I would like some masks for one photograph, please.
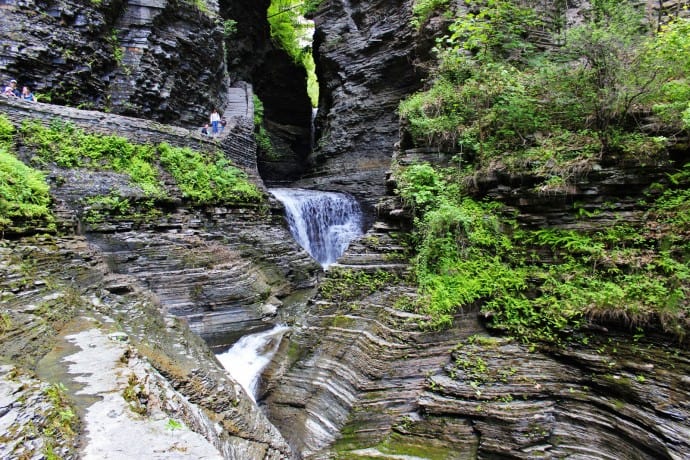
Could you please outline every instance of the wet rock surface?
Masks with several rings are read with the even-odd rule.
[[[116,357],[107,362],[66,358],[82,366],[73,371],[80,375],[91,373],[95,377],[113,374],[113,386],[102,390],[115,415],[157,425],[157,436],[173,451],[178,447],[170,446],[170,433],[166,428],[171,418],[187,427],[172,423],[173,428],[190,433],[188,447],[196,449],[205,456],[217,452],[224,458],[289,458],[289,449],[280,436],[238,384],[228,377],[204,342],[189,330],[185,322],[167,314],[153,293],[139,288],[135,278],[112,274],[99,251],[82,237],[51,238],[43,237],[3,242],[0,261],[2,272],[3,325],[0,352],[2,359],[16,363],[20,371],[14,375],[35,375],[37,400],[25,396],[26,403],[3,403],[2,423],[17,427],[7,433],[19,433],[26,428],[24,423],[42,416],[44,412],[39,394],[48,383],[63,384],[65,397],[75,404],[74,414],[78,414],[91,437],[88,450],[80,453],[68,449],[66,458],[89,458],[104,448],[95,431],[103,421],[88,410],[95,401],[86,399],[80,391],[86,381],[71,374],[64,358],[71,353],[61,344],[71,340],[83,351],[103,347],[101,358],[109,356],[105,349],[119,350]],[[71,443],[45,431],[31,434],[35,442],[24,445],[30,456],[45,450],[48,443],[58,448]],[[16,377],[6,375],[1,385],[18,398],[22,395],[11,389]],[[110,332],[117,344],[105,346]],[[11,457],[18,447],[8,443]],[[125,290],[112,289],[113,286],[128,286]],[[80,334],[87,334],[86,341],[79,341]]]
[[[52,168],[49,179],[62,236],[15,236],[10,240],[0,240],[2,317],[0,357],[29,374],[37,373],[38,391],[48,382],[64,382],[67,398],[76,400],[80,422],[99,426],[89,409],[93,401],[80,395],[76,379],[67,372],[61,348],[70,348],[67,332],[78,334],[97,327],[117,338],[127,338],[133,349],[123,352],[122,361],[149,363],[141,374],[134,372],[136,384],[120,378],[127,368],[110,370],[119,376],[106,399],[114,406],[123,402],[113,394],[136,386],[135,415],[144,415],[163,441],[171,439],[167,423],[191,436],[183,444],[160,447],[170,455],[183,447],[204,457],[277,459],[291,457],[290,448],[237,383],[230,378],[200,336],[226,344],[253,328],[270,325],[294,292],[311,290],[319,268],[291,238],[277,206],[187,208],[178,191],[170,188],[171,199],[162,211],[143,218],[135,213],[116,216],[106,213],[99,219],[84,221],[84,197],[100,195],[114,190],[135,202],[144,195],[121,174]],[[108,128],[127,127],[126,135],[146,141],[184,145],[185,130],[102,113],[111,122],[90,127],[90,115],[97,113],[37,104],[4,101],[3,107],[13,122],[26,117],[50,122],[54,117],[72,121],[88,131],[108,133]],[[29,455],[70,444],[49,437],[42,441],[40,435]],[[97,458],[108,446],[97,444],[87,452],[66,451],[65,458]],[[124,364],[117,360],[81,370],[78,374],[96,373]],[[22,414],[35,409],[18,405],[7,417],[29,421],[36,417]],[[244,147],[239,164],[255,164],[255,149]],[[129,405],[124,403],[114,418],[127,423]],[[216,141],[199,140],[201,147],[221,148]],[[234,142],[232,134],[221,143]],[[27,428],[20,423],[13,433]],[[104,432],[113,427],[93,428]]]
[[[687,421],[690,416],[687,351],[661,337],[646,337],[598,329],[587,337],[587,345],[577,342],[565,348],[553,349],[524,345],[514,339],[490,334],[476,311],[465,311],[456,317],[453,329],[437,333],[420,327],[425,317],[393,308],[403,298],[417,295],[404,283],[405,263],[394,263],[404,246],[391,237],[399,228],[380,222],[329,270],[321,286],[343,268],[371,274],[380,269],[402,277],[371,293],[338,299],[319,294],[282,345],[282,352],[264,376],[262,401],[267,414],[295,450],[308,458],[397,458],[407,455],[417,458],[469,459],[476,458],[611,458],[682,458],[690,452]]]

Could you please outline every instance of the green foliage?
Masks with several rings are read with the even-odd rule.
[[[184,427],[183,423],[178,421],[174,419],[168,419],[168,421],[166,424],[166,428],[170,430],[171,431],[173,431],[177,429],[181,429]]]
[[[418,28],[428,20],[433,13],[449,6],[450,0],[415,0],[413,6],[413,13],[414,17],[412,22],[415,27]]]
[[[198,11],[207,15],[212,15],[211,10],[210,10],[208,5],[205,0],[191,0],[191,3]]]
[[[653,106],[654,111],[659,115],[662,121],[686,130],[690,130],[690,82],[687,77],[690,70],[690,30],[690,19],[678,19],[662,27],[655,39],[647,42],[643,51],[643,61],[649,72],[654,72],[661,84],[658,88],[658,93],[653,93],[646,101]]]
[[[313,22],[305,20],[304,15],[316,8],[320,2],[303,2],[299,0],[272,0],[266,15],[270,25],[272,39],[293,58],[295,62],[303,66],[307,74],[307,87],[313,108],[318,105],[318,85],[311,45],[311,36],[313,32]]]
[[[223,22],[223,32],[226,38],[229,38],[233,36],[237,33],[237,21],[236,21],[232,19],[228,19],[224,21]]]
[[[54,443],[59,440],[68,445],[76,438],[79,421],[75,411],[66,395],[67,390],[63,383],[55,383],[47,387],[44,391],[44,393],[50,404],[48,409],[45,414],[46,418],[45,424],[42,429],[42,433],[47,439],[46,455],[50,458],[51,455],[55,455],[52,451]],[[60,458],[56,456],[53,458]]]
[[[406,168],[400,176],[398,183],[398,188],[397,192],[404,200],[422,215],[429,208],[438,206],[442,198],[442,193],[444,189],[449,184],[428,164],[417,164]]]
[[[665,330],[680,338],[690,325],[690,291],[687,281],[690,277],[689,246],[685,244],[690,226],[690,166],[669,177],[669,186],[656,185],[646,227],[622,223],[596,233],[554,229],[524,230],[516,228],[497,203],[479,202],[463,196],[453,181],[461,180],[461,174],[446,170],[436,171],[428,165],[415,165],[397,171],[401,195],[406,202],[415,204],[415,272],[420,296],[416,305],[404,307],[429,316],[426,326],[433,328],[446,327],[452,324],[453,316],[463,309],[480,305],[494,327],[501,329],[524,341],[560,342],[589,319],[616,318],[632,326],[642,326],[657,320]]]
[[[10,149],[13,143],[13,139],[15,131],[14,126],[5,114],[0,114],[0,148]]]
[[[444,54],[445,60],[438,77],[427,91],[416,94],[401,103],[399,110],[401,116],[408,122],[409,130],[417,144],[436,145],[447,151],[459,150],[466,154],[478,154],[492,156],[514,144],[524,144],[526,139],[546,123],[547,117],[538,103],[536,87],[531,86],[532,76],[519,70],[507,63],[480,63],[451,53]]]
[[[450,28],[450,33],[438,41],[436,50],[439,61],[426,88],[403,101],[399,108],[403,128],[408,131],[415,145],[434,146],[446,152],[455,153],[476,170],[507,166],[531,172],[543,181],[536,189],[540,193],[560,193],[568,189],[569,183],[607,155],[619,155],[647,162],[665,150],[668,139],[635,129],[639,114],[655,111],[669,136],[690,126],[689,83],[690,62],[683,50],[690,49],[689,20],[676,20],[654,35],[647,31],[638,2],[594,1],[585,21],[563,33],[564,47],[546,52],[530,47],[528,37],[532,30],[547,28],[530,8],[515,0],[490,1],[469,1],[469,14],[459,14]]]
[[[44,163],[54,162],[59,166],[67,168],[84,168],[96,170],[110,170],[129,175],[134,183],[140,187],[150,196],[161,196],[162,190],[157,171],[153,163],[155,151],[154,147],[147,145],[133,144],[123,137],[108,135],[89,134],[69,123],[54,120],[48,128],[35,121],[24,122],[21,131],[24,143],[35,150],[37,160]]]
[[[114,192],[105,196],[98,196],[90,197],[85,200],[86,206],[83,218],[88,223],[93,223],[102,222],[106,216],[113,217],[128,216],[133,210],[129,199],[121,196]]]
[[[124,51],[119,41],[118,34],[118,29],[113,29],[110,35],[107,39],[111,46],[113,51],[113,57],[118,66],[122,66],[124,55]]]
[[[260,203],[263,197],[262,193],[248,179],[247,175],[241,170],[231,164],[220,152],[213,157],[204,156],[188,148],[179,148],[163,143],[158,146],[161,163],[173,176],[184,197],[196,204],[243,203]]]
[[[323,2],[323,0],[307,0],[302,4],[303,8],[303,12],[305,16],[307,16],[313,13],[315,13]]]
[[[264,107],[262,102],[258,96],[254,93],[254,118],[255,140],[260,151],[264,153],[267,157],[271,158],[275,156],[275,150],[268,132],[263,124],[264,114]]]
[[[0,232],[12,228],[20,229],[26,226],[45,226],[50,228],[54,226],[54,218],[50,210],[51,201],[48,186],[42,173],[29,167],[19,160],[4,147],[0,146]]]
[[[449,29],[451,34],[444,38],[446,46],[456,49],[460,48],[472,52],[481,61],[492,61],[498,58],[507,58],[511,60],[522,60],[533,51],[533,47],[526,38],[528,29],[540,27],[544,24],[533,6],[524,6],[519,2],[508,0],[466,0],[469,9],[468,13],[459,15]]]

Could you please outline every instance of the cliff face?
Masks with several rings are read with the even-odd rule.
[[[599,458],[669,459],[686,457],[690,449],[686,424],[690,414],[686,401],[689,365],[684,348],[660,334],[633,335],[617,321],[586,331],[590,341],[559,348],[522,345],[519,339],[490,334],[476,308],[468,308],[454,316],[454,327],[437,333],[421,327],[426,317],[391,307],[406,304],[417,295],[416,289],[405,281],[409,275],[404,242],[405,212],[392,196],[378,208],[383,220],[377,221],[363,238],[356,242],[320,282],[320,292],[300,315],[307,321],[294,331],[266,375],[263,397],[268,416],[295,449],[307,458],[397,458],[396,454],[427,458],[473,459],[478,458],[559,458],[572,455]],[[644,212],[633,189],[641,190],[655,177],[663,176],[665,162],[657,169],[647,165],[647,175],[642,179],[636,166],[609,166],[577,182],[570,195],[535,196],[520,188],[534,179],[526,176],[509,181],[497,180],[483,190],[513,204],[524,224],[570,228],[577,224],[571,200],[585,200],[586,209],[593,209],[599,201],[615,203],[628,222],[641,219]],[[608,227],[615,216],[605,212],[587,221],[592,231]],[[400,153],[395,160],[404,165],[416,160],[440,160],[438,153],[420,158],[419,152]],[[384,283],[376,284],[382,271],[388,274]]]
[[[0,34],[3,38],[3,46],[0,50],[0,77],[5,85],[10,78],[17,79],[20,86],[27,85],[44,101],[109,111],[182,125],[197,125],[207,118],[211,107],[224,104],[226,83],[223,50],[223,36],[214,4],[210,3],[201,9],[192,2],[157,0],[140,2],[115,0],[105,0],[101,2],[59,0],[52,2],[2,2],[0,21]]]
[[[686,401],[688,364],[683,347],[661,335],[634,336],[618,321],[591,329],[591,342],[558,349],[524,346],[518,339],[490,335],[476,309],[469,308],[454,317],[454,328],[438,333],[419,326],[427,318],[391,307],[405,305],[418,294],[405,280],[409,269],[404,237],[410,217],[393,196],[386,197],[384,173],[392,158],[402,165],[423,161],[450,164],[442,154],[417,149],[395,152],[399,134],[394,112],[398,101],[417,84],[410,58],[421,53],[409,23],[409,4],[398,2],[325,2],[317,15],[316,50],[322,93],[319,120],[321,142],[313,157],[313,175],[297,184],[351,191],[369,205],[382,198],[368,233],[356,242],[320,282],[320,291],[300,314],[300,327],[292,333],[266,375],[262,395],[267,414],[295,449],[307,458],[396,458],[401,457],[459,459],[490,458],[557,458],[576,456],[599,458],[682,458],[690,452],[685,425],[690,415]],[[541,178],[500,167],[477,177],[472,189],[478,197],[491,197],[515,209],[519,222],[527,227],[602,230],[617,220],[640,222],[646,212],[639,202],[645,188],[679,165],[662,156],[646,163],[626,164],[613,158],[582,171],[568,187],[550,194],[534,192]],[[569,20],[576,21],[585,2],[568,2]],[[576,201],[581,210],[597,215],[585,221],[577,218]],[[391,276],[378,286],[376,280],[382,271]],[[670,154],[687,158],[687,151]],[[377,33],[387,38],[379,43]]]
[[[320,83],[320,99],[317,123],[317,147],[311,158],[312,167],[309,176],[298,184],[322,189],[348,191],[361,199],[369,213],[379,197],[385,195],[385,173],[389,168],[394,145],[398,139],[398,118],[396,112],[399,101],[419,87],[421,76],[413,64],[419,53],[424,53],[427,43],[419,38],[411,25],[411,1],[380,0],[356,2],[327,0],[323,2],[314,18],[316,29],[314,40],[315,59]]]
[[[29,440],[32,426],[49,427],[45,389],[51,380],[66,382],[68,396],[78,399],[79,382],[62,360],[79,344],[74,337],[88,332],[92,345],[101,346],[104,332],[124,332],[130,345],[116,347],[109,372],[136,376],[131,385],[124,379],[114,394],[124,398],[114,417],[145,408],[150,421],[183,420],[189,430],[162,429],[163,438],[187,439],[191,430],[207,440],[187,452],[233,459],[324,458],[558,458],[568,456],[607,458],[685,458],[690,451],[689,363],[684,350],[658,336],[632,337],[602,328],[592,331],[592,343],[568,348],[535,350],[507,338],[490,335],[474,308],[456,315],[454,328],[441,332],[422,329],[423,317],[399,308],[418,294],[409,281],[409,255],[405,239],[410,220],[394,196],[388,196],[385,174],[393,157],[403,165],[417,160],[444,161],[444,157],[414,150],[396,151],[398,123],[394,112],[399,100],[420,85],[412,61],[430,47],[409,26],[411,1],[326,1],[317,15],[317,58],[322,85],[320,148],[313,157],[313,174],[299,184],[353,192],[370,208],[385,197],[368,232],[325,275],[293,241],[283,223],[280,206],[270,200],[265,208],[234,206],[190,207],[172,186],[157,216],[109,216],[99,221],[84,221],[84,198],[114,191],[135,201],[145,198],[122,174],[49,168],[48,176],[63,237],[18,237],[0,242],[0,349],[3,361],[13,364],[0,367],[0,393],[18,422],[2,426],[0,456],[33,456],[50,443],[66,458],[78,457],[67,438]],[[476,193],[501,200],[516,208],[523,224],[569,228],[576,225],[572,201],[583,201],[587,211],[602,202],[616,203],[625,219],[640,219],[636,190],[664,175],[666,169],[602,164],[560,195],[538,195],[532,189],[536,179],[497,169],[477,181]],[[248,119],[234,127],[229,137],[215,142],[183,128],[98,112],[2,100],[0,107],[16,124],[27,118],[71,120],[89,131],[114,132],[134,140],[221,150],[261,185]],[[270,325],[280,319],[293,326],[263,379],[259,409],[226,374],[194,331],[213,344],[226,345],[239,335]],[[164,61],[189,77],[198,67],[185,68],[186,57],[206,53],[166,28],[171,23],[196,30],[168,4],[137,10],[163,28],[146,36],[161,44],[157,52],[142,45],[126,58],[147,65],[150,81],[168,81],[149,66]],[[50,79],[58,69],[82,85],[74,101],[91,101],[115,87],[93,76],[72,77],[69,68],[46,57],[41,66],[18,60],[20,38],[5,51],[7,75],[32,73]],[[269,58],[251,64],[251,39],[232,49],[231,73],[257,79]],[[144,107],[146,90],[162,101],[162,85],[118,86],[122,99]],[[238,19],[238,29],[260,18],[263,11],[220,2],[224,16]],[[276,121],[290,124],[288,105],[279,100],[294,82],[269,96]],[[181,118],[201,116],[208,101],[175,107]],[[202,49],[215,44],[215,22],[198,34]],[[104,56],[100,76],[122,74]],[[606,226],[613,215],[604,212],[591,222],[593,229]],[[266,29],[259,27],[253,37],[268,51]],[[126,20],[124,10],[112,5],[114,22]],[[14,5],[2,6],[14,17],[28,14]],[[171,92],[165,102],[176,105],[187,98]],[[211,98],[213,71],[203,77]],[[256,84],[269,91],[274,76]],[[16,27],[22,20],[7,22],[3,14],[2,27]],[[171,452],[193,447],[188,444],[172,444]],[[126,36],[134,44],[137,27],[131,27]],[[41,47],[35,38],[24,54]],[[166,119],[153,108],[151,117]],[[75,47],[84,36],[72,36]],[[105,24],[95,34],[107,33]]]

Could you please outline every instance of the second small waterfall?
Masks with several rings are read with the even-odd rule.
[[[363,233],[363,221],[361,208],[356,200],[350,195],[342,193],[288,188],[277,188],[268,190],[285,205],[286,217],[292,234],[296,241],[325,269],[336,261],[347,248],[350,242]]]

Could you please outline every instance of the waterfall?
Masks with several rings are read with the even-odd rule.
[[[283,325],[278,325],[271,329],[257,333],[245,335],[228,350],[215,356],[226,370],[245,390],[255,401],[259,380],[263,369],[268,365],[279,346],[283,336],[289,328]]]
[[[310,148],[312,151],[315,147],[315,142],[316,130],[315,121],[318,114],[318,108],[316,107],[312,107],[311,121],[310,126]]]
[[[363,222],[361,208],[353,196],[344,193],[316,191],[312,190],[284,188],[277,188],[268,190],[285,205],[286,217],[291,232],[296,241],[325,269],[336,261],[347,248],[350,242],[363,233]]]

